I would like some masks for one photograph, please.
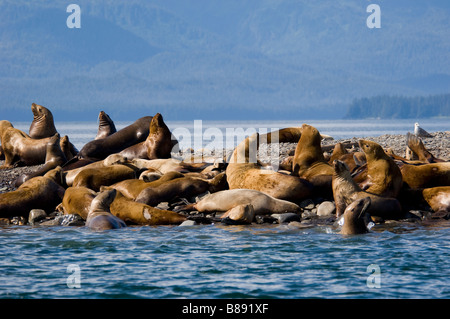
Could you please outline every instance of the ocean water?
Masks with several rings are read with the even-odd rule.
[[[433,299],[450,298],[450,222],[433,223],[395,222],[374,226],[368,234],[343,237],[333,225],[301,229],[284,224],[239,226],[227,226],[219,224],[188,226],[134,226],[123,229],[95,232],[84,227],[42,226],[1,226],[0,231],[0,298],[29,299],[81,298],[85,299],[140,298],[156,299],[169,298],[181,299],[266,298],[286,299],[317,298],[333,299],[340,298],[380,298]],[[414,124],[409,121],[323,121],[308,123],[319,128],[322,133],[338,138],[373,136],[385,134],[404,134],[413,130]],[[78,148],[95,136],[97,123],[55,123],[62,136],[67,134]],[[203,129],[218,127],[221,131],[227,128],[279,128],[301,125],[292,122],[218,123],[203,122]],[[450,130],[449,122],[444,120],[423,121],[419,123],[428,131]],[[195,136],[193,122],[168,123],[170,129],[187,128]],[[28,129],[28,123],[14,123],[15,127]],[[129,123],[116,123],[118,129]]]

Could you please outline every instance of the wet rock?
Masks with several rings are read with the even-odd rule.
[[[284,223],[288,223],[294,221],[300,222],[301,220],[300,216],[298,214],[292,213],[285,213],[281,214],[272,214],[271,216],[279,221],[277,222],[281,224]]]
[[[11,219],[11,224],[16,225],[25,225],[27,221],[26,220],[23,216],[16,216]]]
[[[76,214],[70,214],[66,215],[63,215],[58,217],[57,219],[58,219],[61,226],[83,226],[85,225],[85,221],[82,218],[82,217]]]
[[[279,220],[271,216],[262,215],[258,215],[256,216],[255,217],[255,222],[258,224],[262,224],[267,223],[271,224],[279,222],[277,221]]]
[[[299,207],[305,210],[311,210],[316,207],[315,206],[314,201],[311,199],[307,199],[303,201],[302,201],[299,206],[301,206]]]
[[[198,223],[194,220],[187,220],[183,222],[178,226],[180,227],[191,226],[198,225]]]
[[[318,207],[317,212],[317,216],[323,217],[335,214],[336,210],[336,207],[334,203],[330,201],[323,201]]]
[[[160,203],[156,206],[154,207],[162,210],[169,210],[170,207],[168,202],[162,202]]]
[[[10,219],[8,218],[0,218],[0,226],[3,225],[10,225],[11,223]]]
[[[46,212],[44,210],[40,209],[32,209],[29,214],[28,223],[32,225],[46,218],[47,216]]]

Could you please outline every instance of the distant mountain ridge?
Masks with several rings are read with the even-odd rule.
[[[305,0],[275,0],[221,1],[217,0],[91,1],[77,1],[81,9],[82,28],[77,30],[65,27],[67,1],[6,1],[0,3],[0,101],[1,118],[17,118],[22,114],[16,110],[28,111],[32,102],[48,106],[60,117],[77,119],[97,114],[102,109],[124,120],[160,112],[170,119],[203,119],[342,118],[347,112],[347,107],[354,99],[385,94],[411,96],[448,93],[450,74],[450,3],[443,1],[377,1],[382,11],[382,29],[372,30],[365,26],[367,2],[342,0],[314,2]]]

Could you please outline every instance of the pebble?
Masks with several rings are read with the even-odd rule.
[[[33,225],[41,220],[46,218],[47,216],[46,212],[44,210],[40,209],[32,209],[29,214],[28,223],[32,225]]]

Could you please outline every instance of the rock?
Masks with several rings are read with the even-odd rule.
[[[301,220],[300,216],[298,214],[292,213],[284,213],[282,214],[272,214],[271,217],[276,218],[280,224],[284,223],[288,223],[294,221],[300,222]]]
[[[198,223],[196,221],[192,220],[187,220],[183,222],[179,225],[179,227],[190,226],[198,225]]]
[[[47,216],[46,212],[44,210],[40,209],[32,209],[29,214],[28,223],[32,225],[41,220],[46,218]]]
[[[323,201],[319,206],[317,210],[317,215],[321,217],[335,214],[336,210],[336,207],[334,203],[330,201]]]
[[[65,215],[59,216],[56,218],[61,226],[83,226],[85,225],[85,221],[82,218],[82,217],[77,214],[67,214],[69,215]]]
[[[279,222],[277,221],[279,220],[275,218],[270,216],[262,215],[258,215],[254,217],[257,224],[262,224],[267,223],[271,224]]]
[[[11,224],[16,225],[25,225],[26,223],[26,221],[24,217],[22,216],[16,216],[11,219]]]
[[[156,206],[154,207],[159,209],[162,210],[169,210],[170,206],[169,208],[169,203],[167,202],[162,202],[160,203]]]
[[[314,202],[310,199],[305,199],[307,200],[302,201],[299,206],[301,206],[299,207],[305,210],[312,210],[315,206]]]
[[[0,218],[0,225],[10,225],[11,223],[11,221],[7,218]]]
[[[288,224],[289,227],[293,227],[301,229],[305,229],[314,227],[315,226],[311,224],[307,224],[300,222],[296,221],[293,221]]]

